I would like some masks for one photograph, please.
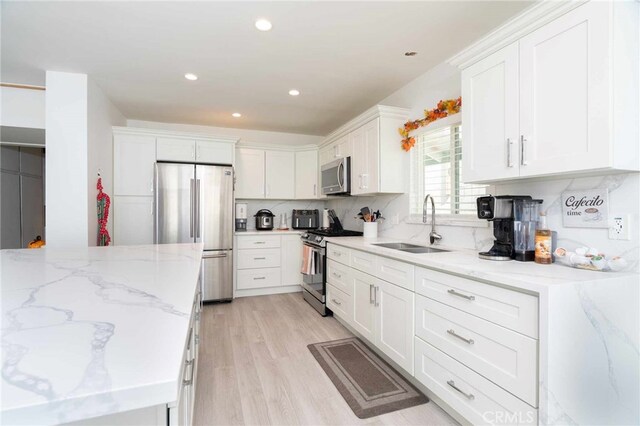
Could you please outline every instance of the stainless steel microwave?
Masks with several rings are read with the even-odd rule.
[[[350,193],[350,157],[346,157],[321,166],[321,181],[322,193],[326,195],[342,195]]]

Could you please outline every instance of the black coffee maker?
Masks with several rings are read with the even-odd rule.
[[[478,218],[487,220],[493,223],[493,229],[495,240],[492,247],[488,252],[479,252],[479,257],[483,259],[501,261],[511,260],[516,258],[514,231],[514,200],[532,200],[531,196],[513,196],[509,195],[499,196],[493,196],[489,195],[477,198],[477,214]]]

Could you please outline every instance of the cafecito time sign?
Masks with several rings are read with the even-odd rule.
[[[566,227],[608,228],[608,189],[591,189],[593,190],[574,191],[570,191],[562,193],[562,203],[563,225]]]

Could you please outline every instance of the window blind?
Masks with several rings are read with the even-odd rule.
[[[431,194],[434,198],[437,214],[451,214],[476,215],[476,198],[486,193],[486,185],[463,184],[462,167],[462,129],[460,125],[453,125],[425,133],[417,137],[416,145],[412,151],[410,199],[412,214],[422,214],[423,201],[426,194]]]

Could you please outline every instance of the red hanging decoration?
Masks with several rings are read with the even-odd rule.
[[[97,196],[98,218],[98,227],[97,246],[109,246],[111,239],[107,227],[110,204],[110,197],[102,191],[103,189],[101,177],[98,177],[97,184],[98,195]]]

